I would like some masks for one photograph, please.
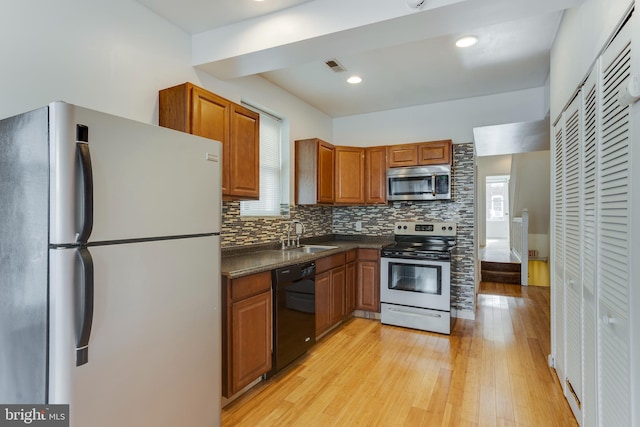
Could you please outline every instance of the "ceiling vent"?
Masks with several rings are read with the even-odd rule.
[[[325,62],[325,64],[335,72],[343,72],[347,70],[335,59],[332,59]]]

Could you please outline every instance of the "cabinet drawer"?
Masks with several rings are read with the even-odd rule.
[[[345,252],[337,254],[316,260],[316,273],[320,273],[345,264]]]
[[[234,300],[242,299],[271,289],[271,271],[267,271],[262,273],[246,276],[232,280],[231,285],[231,299]]]
[[[360,260],[364,260],[379,261],[380,255],[380,251],[377,249],[358,249],[358,259]]]

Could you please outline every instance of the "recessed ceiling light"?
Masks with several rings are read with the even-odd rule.
[[[361,82],[363,80],[358,76],[354,76],[356,75],[349,77],[347,80],[348,83],[353,84],[357,84]]]
[[[456,46],[461,48],[468,47],[475,45],[479,40],[477,36],[470,35],[472,36],[466,36],[459,38],[456,42]]]

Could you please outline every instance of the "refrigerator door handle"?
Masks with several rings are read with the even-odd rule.
[[[83,204],[82,208],[83,214],[81,228],[79,232],[76,236],[76,242],[83,244],[87,242],[91,234],[93,226],[93,178],[92,165],[88,141],[88,127],[83,125],[77,125],[77,149],[80,162],[80,167],[82,179],[83,197],[82,196]]]
[[[76,344],[76,366],[80,366],[88,362],[88,348],[92,325],[93,318],[94,298],[94,267],[92,258],[89,250],[85,247],[81,247],[77,249],[77,254],[80,261],[82,275],[81,279],[82,281],[79,294],[82,298],[81,314],[80,318],[81,322]]]

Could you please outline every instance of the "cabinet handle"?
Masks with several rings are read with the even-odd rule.
[[[410,315],[418,317],[426,317],[441,318],[442,316],[443,315],[432,313],[417,313],[396,309],[390,308],[389,311],[398,313],[406,315]]]

